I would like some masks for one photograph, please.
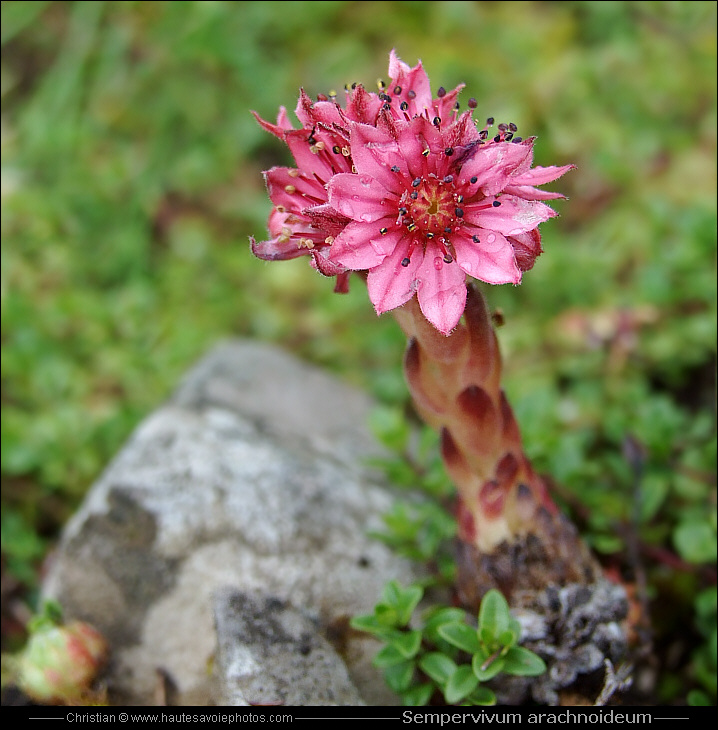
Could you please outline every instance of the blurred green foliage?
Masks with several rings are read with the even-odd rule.
[[[500,330],[507,389],[521,423],[528,452],[593,545],[620,568],[647,573],[657,635],[690,669],[680,687],[668,682],[661,700],[671,701],[692,688],[715,701],[715,656],[701,652],[716,636],[705,631],[705,593],[715,581],[716,72],[716,4],[712,2],[574,2],[2,2],[2,476],[4,569],[30,584],[45,550],[90,484],[140,419],[167,396],[183,372],[219,338],[240,335],[275,341],[370,390],[391,408],[403,408],[407,398],[399,365],[404,342],[390,316],[376,319],[360,282],[344,297],[302,260],[267,265],[249,255],[247,236],[262,237],[269,208],[260,171],[289,161],[285,148],[255,125],[250,108],[272,120],[281,104],[293,109],[300,85],[315,95],[357,80],[372,88],[385,73],[391,47],[412,66],[421,57],[436,88],[465,82],[482,115],[516,123],[522,136],[537,135],[537,164],[576,164],[579,168],[554,185],[572,199],[554,205],[563,217],[543,225],[545,253],[520,287],[492,287],[486,295],[508,324]],[[670,630],[693,625],[695,635],[675,637]]]

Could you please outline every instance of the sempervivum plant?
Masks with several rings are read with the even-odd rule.
[[[269,240],[251,242],[253,252],[262,259],[279,260],[310,254],[312,265],[325,275],[337,277],[335,290],[347,291],[349,272],[356,271],[366,280],[369,296],[378,314],[392,311],[409,340],[403,369],[418,413],[441,434],[442,457],[458,492],[458,596],[465,607],[475,613],[485,592],[497,587],[513,604],[547,613],[546,591],[574,586],[601,586],[601,597],[606,593],[599,566],[554,502],[524,453],[518,426],[501,387],[501,359],[489,311],[473,279],[492,284],[518,284],[542,251],[538,226],[556,214],[545,202],[563,196],[536,187],[559,178],[574,166],[533,167],[534,138],[520,138],[516,125],[474,121],[475,98],[462,113],[457,99],[461,86],[448,93],[442,86],[434,97],[421,63],[412,69],[391,52],[388,83],[371,93],[358,84],[346,89],[347,103],[341,107],[334,92],[313,101],[302,91],[296,111],[301,127],[293,128],[283,107],[275,125],[257,118],[263,127],[288,143],[296,168],[275,167],[264,174],[274,208],[269,216]],[[624,647],[623,632],[612,629],[599,640],[591,628],[575,642],[593,657],[581,672],[602,668],[604,658],[617,659]],[[594,627],[618,624],[626,609],[620,589],[594,617]],[[545,654],[556,656],[556,647],[545,646]],[[550,626],[541,639],[551,645]],[[571,621],[564,615],[556,620],[569,627]]]

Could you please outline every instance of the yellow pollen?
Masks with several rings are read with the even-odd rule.
[[[298,177],[300,173],[298,169],[289,169],[288,172],[289,177],[296,178]]]
[[[294,185],[288,184],[290,185],[286,185],[284,189],[287,193],[292,194],[296,192],[296,189]]]
[[[299,249],[303,248],[312,249],[314,248],[314,244],[312,240],[307,238],[303,238],[297,243]]]
[[[349,146],[344,146],[343,148],[342,146],[341,152],[343,156],[348,157],[350,154],[350,150]]]
[[[334,238],[333,236],[327,236],[324,242],[329,245],[333,244]]]

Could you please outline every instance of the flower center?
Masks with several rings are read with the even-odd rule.
[[[425,234],[433,234],[448,233],[447,229],[453,230],[458,220],[463,214],[457,201],[460,196],[456,195],[452,181],[439,180],[432,176],[428,176],[420,179],[409,197],[408,204],[408,213],[414,224]]]

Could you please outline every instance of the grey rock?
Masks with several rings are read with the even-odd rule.
[[[246,676],[231,694],[227,688],[238,681],[236,657],[243,654],[273,663],[281,657],[288,663],[272,673],[272,691],[297,704],[396,704],[369,661],[379,645],[348,628],[349,616],[370,612],[384,584],[392,578],[406,584],[417,578],[412,567],[366,533],[378,528],[394,497],[385,483],[365,465],[368,456],[380,453],[365,426],[372,401],[364,394],[270,345],[247,341],[222,343],[191,371],[172,398],[143,422],[91,489],[80,509],[69,523],[46,578],[44,592],[60,601],[68,617],[89,621],[106,635],[113,649],[107,680],[112,702],[138,705],[155,704],[158,675],[166,678],[174,704],[241,703],[241,696],[257,689]],[[280,648],[263,647],[249,637],[253,620],[258,628],[293,615],[302,627],[299,635],[288,630]],[[239,624],[246,628],[221,635],[213,680],[207,670],[218,646],[215,630]],[[280,683],[283,670],[292,676],[307,671],[292,693]],[[301,640],[320,661],[304,661],[291,650]],[[244,618],[231,596],[242,596],[248,612]]]

